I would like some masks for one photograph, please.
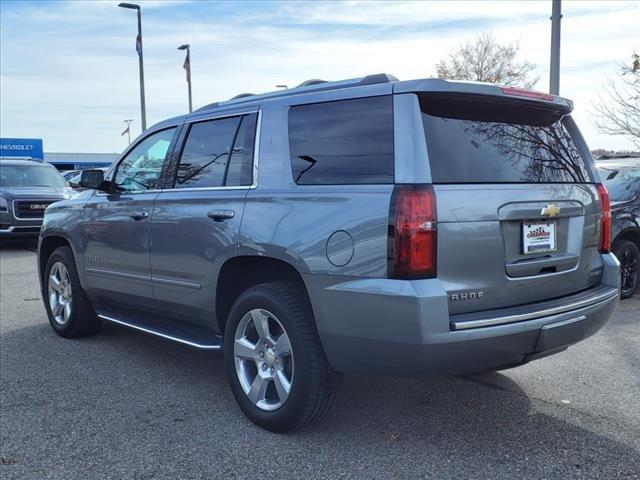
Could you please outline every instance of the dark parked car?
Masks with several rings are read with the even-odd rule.
[[[513,367],[558,352],[595,333],[609,320],[619,301],[619,263],[609,251],[610,206],[589,151],[571,115],[572,102],[559,97],[517,88],[429,79],[402,82],[383,74],[361,78],[336,82],[309,81],[297,88],[260,95],[243,95],[158,124],[143,132],[106,174],[100,170],[83,171],[81,185],[91,189],[48,209],[39,245],[39,269],[45,306],[52,329],[65,338],[97,333],[103,321],[123,325],[198,348],[224,351],[224,368],[239,406],[254,423],[279,433],[309,425],[329,410],[341,372],[408,375],[429,374],[460,374]]]
[[[629,298],[638,290],[640,283],[640,157],[636,158],[618,158],[598,160],[597,164],[600,175],[608,190],[611,204],[612,218],[612,251],[618,258],[621,264],[621,298]]]
[[[10,160],[2,159],[0,163],[0,238],[11,237],[35,236],[39,234],[45,209],[51,204],[57,201],[68,199],[73,193],[67,182],[55,167],[42,162],[27,160]]]

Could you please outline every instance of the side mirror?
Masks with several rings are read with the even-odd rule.
[[[99,169],[88,169],[82,171],[79,183],[80,186],[85,188],[97,190],[105,190],[106,184],[105,186],[104,174],[103,170]]]

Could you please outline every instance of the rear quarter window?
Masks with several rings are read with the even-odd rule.
[[[563,112],[522,102],[475,98],[458,98],[454,96],[420,95],[420,103],[433,183],[586,183],[591,181],[586,162],[563,121]]]
[[[294,106],[289,109],[289,136],[292,173],[296,183],[303,185],[336,184],[377,184],[394,183],[393,133],[393,108],[391,95]]]

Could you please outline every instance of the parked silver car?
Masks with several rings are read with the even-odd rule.
[[[601,184],[588,149],[571,116],[572,103],[563,98],[516,88],[428,79],[403,82],[383,74],[336,82],[311,81],[292,89],[260,95],[242,95],[157,124],[143,133],[105,175],[101,170],[84,171],[80,184],[91,189],[48,209],[39,245],[39,266],[43,297],[52,328],[66,338],[96,333],[103,321],[123,325],[202,349],[224,351],[226,372],[235,397],[246,416],[262,427],[279,433],[306,426],[328,412],[341,372],[405,375],[460,374],[513,367],[559,351],[595,333],[608,321],[619,300],[619,263],[609,251],[610,213],[606,190]]]

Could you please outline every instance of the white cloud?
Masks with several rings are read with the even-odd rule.
[[[186,107],[186,84],[182,67],[183,54],[175,48],[186,41],[192,45],[194,107],[232,97],[238,93],[270,91],[277,84],[295,85],[309,78],[340,79],[385,71],[405,80],[433,75],[435,63],[449,50],[481,31],[492,30],[498,38],[507,41],[520,40],[523,56],[539,65],[539,90],[547,89],[550,25],[550,2],[379,2],[240,4],[195,2],[143,2],[143,26],[147,99],[149,123],[183,113]],[[139,104],[137,58],[135,51],[135,13],[117,8],[117,2],[74,2],[58,3],[37,2],[25,6],[1,2],[0,31],[0,127],[4,136],[43,137],[47,151],[120,151],[126,142],[120,135],[124,118],[135,118],[134,130],[139,128]],[[591,147],[631,148],[623,139],[599,134],[589,120],[590,104],[606,75],[614,72],[616,61],[627,59],[637,39],[638,4],[631,2],[563,2],[561,93],[575,101],[577,118]]]

